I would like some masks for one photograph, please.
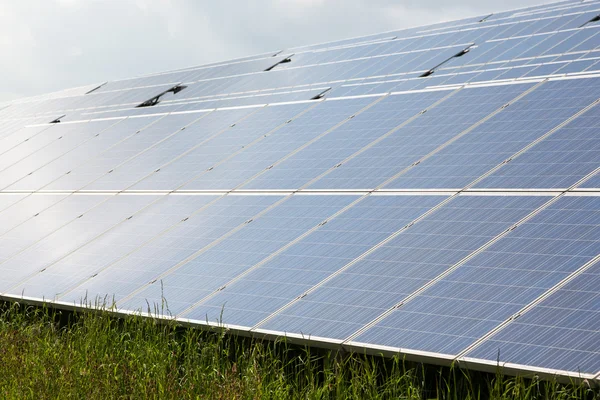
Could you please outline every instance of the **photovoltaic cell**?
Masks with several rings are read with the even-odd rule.
[[[600,253],[600,199],[596,197],[563,197],[543,210],[458,268],[357,338],[357,341],[449,354],[457,354],[544,293]]]
[[[157,118],[128,118],[113,125],[107,129],[97,134],[81,145],[41,166],[36,170],[20,179],[8,187],[7,190],[24,190],[33,191],[38,190],[80,166],[87,164],[88,162],[119,143],[126,140],[140,130],[156,121]]]
[[[393,96],[389,96],[364,111],[346,123],[309,145],[258,177],[242,186],[243,189],[296,189],[304,186],[317,177],[365,146],[387,133],[450,93],[446,91],[437,91]]]
[[[43,125],[41,126],[25,127],[18,129],[9,128],[4,126],[0,127],[0,155],[2,155],[25,141],[26,141],[38,134],[53,126],[54,125]],[[4,166],[9,165],[6,162]]]
[[[368,149],[350,160],[309,186],[314,189],[348,189],[375,188],[435,149],[533,86],[529,84],[525,85],[508,85],[462,90]]]
[[[197,120],[154,146],[117,167],[109,174],[103,176],[85,187],[86,190],[104,190],[125,189],[135,184],[158,169],[163,168],[170,163],[189,152],[196,147],[211,140],[232,125],[241,120],[257,109],[238,109],[236,110],[214,111],[210,113],[196,115]]]
[[[458,188],[464,187],[485,173],[571,117],[597,99],[600,82],[597,78],[588,80],[576,80],[548,81],[480,126],[449,145],[385,186],[392,189]]]
[[[600,299],[600,262],[590,268],[536,306],[510,323],[507,327],[494,335],[472,351],[467,353],[467,357],[491,360],[499,359],[501,363],[508,362],[512,363],[566,371],[579,371],[583,373],[596,374],[600,369],[600,352],[597,345],[600,341],[600,309],[599,305]]]
[[[135,296],[133,300],[120,306],[135,310],[148,304],[160,303],[161,296],[168,298],[170,312],[177,314],[199,301],[228,282],[311,229],[355,200],[357,196],[342,195],[338,196],[325,195],[321,196],[294,196],[265,213],[246,226],[167,275]],[[225,309],[224,314],[226,319],[229,313]]]
[[[507,164],[475,186],[477,188],[568,188],[593,171],[600,165],[600,144],[597,133],[600,126],[600,109],[594,107],[570,123]]]
[[[589,189],[596,188],[600,188],[600,173],[597,173],[591,177],[578,186],[578,188],[585,188]]]
[[[58,124],[37,134],[30,137],[29,140],[25,141],[2,154],[0,158],[0,188],[4,188],[17,179],[34,170],[37,165],[47,160],[50,160],[63,154],[73,147],[82,142],[90,139],[96,134],[118,121],[101,121],[99,122],[90,122],[83,124],[68,124],[62,125]]]
[[[92,241],[53,264],[15,288],[11,289],[11,293],[52,299],[82,283],[106,267],[133,252],[195,212],[218,198],[218,196],[187,196],[169,195],[162,198],[152,205],[142,210],[131,218],[124,221],[97,239]]]
[[[2,225],[0,232],[0,266],[15,255],[74,220],[80,215],[108,199],[109,195],[89,196],[43,195],[32,195],[0,213],[0,221]]]
[[[465,196],[454,199],[433,213],[404,231],[361,259],[289,308],[281,312],[261,328],[298,333],[314,336],[342,339],[346,338],[477,249],[533,210],[547,199],[538,197]],[[381,340],[368,340],[369,343],[381,344]]]
[[[257,174],[265,170],[292,152],[299,150],[312,140],[315,140],[329,129],[342,122],[353,114],[376,100],[372,98],[360,98],[335,101],[325,101],[301,116],[282,127],[259,143],[245,149],[227,162],[217,166],[203,175],[183,186],[182,190],[228,189],[237,187]]]
[[[264,136],[313,105],[311,102],[290,105],[276,106],[270,106],[259,109],[249,117],[215,137],[201,144],[141,181],[131,188],[135,190],[162,189],[175,189],[198,176],[235,153],[252,146],[253,142],[262,140]]]
[[[61,295],[60,300],[78,303],[85,298],[92,300],[106,297],[118,301],[166,271],[215,241],[282,198],[278,196],[226,196],[196,213],[125,257],[107,266],[99,273],[72,290]]]
[[[86,164],[76,167],[68,174],[47,185],[42,189],[51,190],[78,190],[98,179],[132,158],[151,148],[172,135],[177,133],[184,127],[202,116],[201,114],[192,114],[167,115],[138,132],[123,131],[124,136],[134,134],[116,146],[89,160]]]
[[[226,288],[213,297],[203,302],[184,316],[191,319],[215,321],[221,318],[223,312],[223,323],[249,326],[253,326],[325,278],[334,273],[381,241],[444,200],[446,196],[370,196],[357,203],[341,214],[331,219],[314,231]]]
[[[78,216],[68,215],[74,219],[41,237],[32,235],[32,230],[22,226],[3,235],[3,246],[11,246],[9,255],[1,257],[0,272],[5,277],[0,284],[0,291],[4,292],[24,278],[45,268],[96,237],[158,198],[158,196],[116,196],[102,195],[100,196],[71,196],[70,198],[80,198],[79,202],[83,202],[82,213]],[[76,209],[70,208],[68,212],[72,212]]]

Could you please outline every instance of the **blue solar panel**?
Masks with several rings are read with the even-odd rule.
[[[316,189],[338,189],[375,188],[423,157],[519,95],[531,87],[531,83],[523,85],[511,85],[469,89],[462,90],[368,149],[349,160],[308,187]],[[453,121],[449,125],[446,121]],[[444,129],[439,128],[444,125]]]
[[[600,173],[597,173],[591,177],[578,186],[578,188],[582,188],[587,189],[596,188],[596,189],[600,188]]]
[[[221,287],[240,274],[246,271],[283,247],[343,208],[356,200],[357,196],[326,196],[294,196],[254,220],[245,227],[163,277],[158,276],[160,280],[137,294],[133,300],[120,305],[131,309],[143,308],[147,303],[160,303],[161,295],[169,299],[169,309],[173,314],[178,314]]]
[[[496,236],[544,202],[548,198],[540,197],[479,197],[464,196],[455,199],[360,260],[288,309],[284,310],[261,328],[299,333],[330,338],[345,339],[365,325]],[[389,344],[371,336],[367,342],[378,344]],[[392,340],[399,335],[393,334]]]
[[[252,112],[257,109],[235,109],[237,110],[215,111],[211,113],[196,114],[193,118],[197,119],[182,130],[160,142],[151,148],[115,168],[112,172],[85,186],[85,190],[104,190],[125,189],[133,185],[149,175],[162,168],[168,169],[167,165],[184,156],[193,149],[206,143],[213,143],[220,133]],[[233,142],[231,147],[236,148],[245,144]],[[255,135],[260,134],[256,131]]]
[[[476,185],[477,188],[568,188],[596,169],[600,163],[600,143],[597,132],[600,125],[600,109],[595,107],[576,119],[565,127],[559,130],[501,168],[496,172]]]
[[[31,136],[29,140],[25,141],[3,153],[0,159],[0,187],[3,188],[18,179],[33,171],[37,166],[49,161],[65,153],[80,143],[90,139],[117,121],[102,121],[91,123],[56,125],[36,135]]]
[[[185,126],[202,116],[201,114],[166,115],[140,131],[126,131],[122,133],[130,138],[119,143],[116,147],[112,148],[89,160],[84,164],[75,168],[65,175],[45,186],[44,189],[55,190],[78,190],[93,182],[134,157],[146,151],[172,135],[176,134]]]
[[[458,354],[463,350],[565,278],[600,253],[600,197],[563,197],[468,261],[464,264],[358,337],[355,341],[449,354]]]
[[[105,151],[112,151],[119,143],[128,139],[146,126],[154,122],[157,118],[127,118],[115,124],[91,138],[77,147],[49,161],[44,164],[36,159],[37,163],[40,167],[7,187],[7,190],[38,190],[80,166],[84,165]],[[58,147],[64,150],[61,142]]]
[[[462,188],[507,159],[596,100],[598,96],[599,78],[590,80],[556,81],[547,82],[466,135],[441,150],[390,183],[385,188]]]
[[[354,153],[428,107],[448,94],[447,90],[412,94],[388,96],[372,107],[359,114],[354,118],[306,147],[243,186],[244,189],[293,189],[302,187]]]
[[[466,355],[468,357],[512,363],[566,371],[575,371],[594,374],[600,373],[600,352],[598,348],[600,341],[600,291],[600,263],[596,263],[532,309],[511,322],[508,326]]]
[[[223,312],[223,322],[240,325],[253,326],[313,286],[416,218],[445,199],[445,196],[371,196],[358,203],[342,214],[330,220],[321,227],[228,287],[189,312],[184,316],[199,320],[217,321]]]
[[[311,141],[315,139],[363,108],[375,101],[372,97],[355,99],[332,101],[326,101],[294,120],[279,129],[274,133],[255,145],[245,149],[229,160],[182,187],[183,190],[213,189],[223,189],[234,188],[283,159],[291,153],[299,150]]]
[[[195,214],[129,254],[124,258],[104,266],[87,280],[71,290],[62,294],[59,299],[76,303],[86,298],[92,301],[98,297],[103,298],[108,295],[109,299],[119,300],[176,265],[242,224],[249,219],[281,199],[279,196],[226,196]]]
[[[218,198],[218,196],[184,196],[173,195],[165,196],[149,207],[142,210],[131,218],[120,223],[100,237],[52,264],[43,271],[10,290],[11,293],[51,299],[75,287],[106,267],[135,251],[139,247],[146,244],[170,228]],[[105,251],[110,248],[110,252]]]
[[[179,157],[174,159],[170,163],[133,186],[134,190],[161,189],[175,189],[198,176],[222,161],[245,148],[250,146],[256,141],[262,140],[266,134],[284,124],[290,119],[306,110],[311,104],[303,103],[283,106],[270,106],[259,109],[249,117],[197,146],[191,148]]]
[[[44,124],[46,125],[18,128],[14,128],[3,126],[0,129],[0,155],[4,154],[10,150],[46,130],[55,125]],[[8,162],[2,165],[8,165]]]
[[[81,196],[73,195],[59,204],[69,212],[67,219],[72,219],[57,226],[51,209],[28,221],[37,228],[33,230],[25,225],[21,225],[2,236],[2,244],[9,252],[3,251],[0,266],[0,271],[3,275],[3,279],[0,285],[0,291],[5,291],[23,279],[49,266],[54,262],[80,247],[157,199],[159,196],[110,196],[106,195],[92,196]],[[55,225],[45,223],[44,217],[51,220]],[[38,226],[43,226],[48,230],[37,231]],[[70,204],[64,202],[72,202],[77,206],[69,207]],[[77,210],[81,213],[73,215]],[[36,219],[42,217],[40,221]]]

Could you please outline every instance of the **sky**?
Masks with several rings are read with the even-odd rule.
[[[246,0],[0,0],[0,78],[0,102],[85,85],[192,66],[294,47],[480,15],[549,2],[542,0]]]

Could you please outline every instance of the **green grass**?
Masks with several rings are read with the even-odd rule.
[[[405,363],[400,358],[388,359],[353,354],[339,355],[308,348],[300,348],[284,342],[270,342],[236,337],[222,330],[215,332],[181,328],[174,324],[138,317],[117,318],[106,312],[84,312],[74,315],[15,304],[6,304],[0,310],[0,398],[15,399],[65,398],[90,399],[134,398],[267,399],[363,399],[367,398],[444,399],[559,399],[598,398],[598,394],[584,383],[566,386],[553,382],[504,377],[500,372],[496,375],[470,374],[460,369],[429,367]]]

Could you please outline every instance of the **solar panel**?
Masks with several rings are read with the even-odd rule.
[[[491,360],[500,358],[503,362],[569,371],[579,371],[592,374],[600,371],[600,359],[597,346],[600,331],[597,304],[599,296],[598,289],[599,265],[597,261],[592,267],[574,278],[537,305],[510,323],[507,327],[483,342],[480,346],[467,353],[467,357]]]
[[[597,134],[600,91],[600,1],[568,1],[291,49],[56,92],[0,105],[0,294],[3,298],[46,302],[67,307],[114,305],[119,312],[157,313],[198,326],[222,325],[247,335],[286,337],[318,346],[334,346],[437,363],[456,360],[467,367],[491,371],[500,363],[515,372],[599,379],[598,312],[600,141]]]
[[[487,333],[592,259],[598,250],[598,199],[593,197],[563,197],[517,227],[428,288],[358,337],[355,341],[395,346],[401,344],[404,348],[449,354],[458,354]]]
[[[268,208],[282,198],[278,196],[253,196],[249,198],[237,196],[227,196],[201,209],[186,220],[182,221],[144,245],[139,247],[126,257],[102,266],[91,274],[85,282],[64,292],[58,299],[73,302],[85,298],[92,300],[98,296],[103,297],[109,293],[105,292],[109,287],[111,298],[122,299],[141,286],[148,283],[160,274],[199,252],[229,233],[242,226],[254,216]]]
[[[257,265],[253,270],[189,311],[185,316],[193,319],[215,321],[222,317],[227,323],[252,327],[324,279],[412,221],[428,210],[444,200],[446,196],[372,196],[358,203],[282,251],[273,258]]]
[[[306,296],[290,308],[282,311],[263,327],[266,329],[288,331],[312,336],[345,339],[414,292],[481,247],[544,202],[544,197],[509,197],[459,196],[396,236],[381,244],[369,254],[356,260],[353,264]],[[389,335],[404,346],[400,334]],[[389,344],[381,340],[367,340],[367,342],[378,344]],[[443,320],[439,327],[446,327]]]

